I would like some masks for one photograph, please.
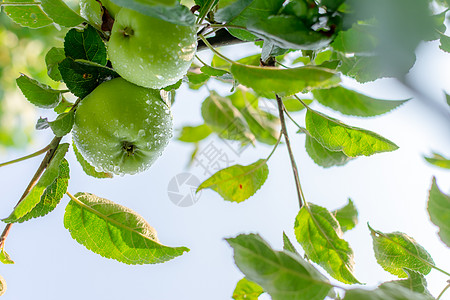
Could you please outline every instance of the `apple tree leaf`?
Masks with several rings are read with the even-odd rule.
[[[326,7],[328,12],[334,11],[338,10],[339,6],[343,4],[346,1],[344,0],[320,0],[320,5],[322,5]]]
[[[383,269],[400,278],[407,278],[408,274],[404,270],[405,268],[426,275],[431,271],[434,262],[429,253],[412,238],[405,234],[400,232],[387,233],[387,234],[381,232],[373,229],[369,225],[369,227],[373,241],[373,247],[377,261],[383,268]]]
[[[199,12],[198,19],[201,19],[206,16],[211,9],[220,1],[218,0],[195,0],[194,3],[200,6]]]
[[[47,53],[45,57],[45,61],[47,66],[47,73],[50,78],[56,81],[61,81],[62,79],[60,72],[58,68],[58,64],[66,58],[64,49],[60,48],[52,47]]]
[[[42,8],[47,15],[56,23],[62,26],[69,27],[73,27],[82,23],[86,21],[65,4],[65,2],[61,0],[40,0]]]
[[[40,200],[32,209],[32,210],[19,219],[17,221],[19,224],[30,219],[44,216],[54,210],[64,195],[66,193],[70,176],[69,173],[69,165],[66,159],[63,159],[59,165],[59,171],[58,175],[55,179],[44,191],[44,192],[40,198]]]
[[[234,250],[234,259],[237,266],[244,274],[248,280],[255,282],[263,288],[265,292],[269,293],[273,300],[323,300],[332,288],[326,277],[301,257],[288,251],[276,251],[271,248],[269,244],[258,235],[254,234],[250,234],[246,235],[242,234],[234,238],[228,238],[227,241]]]
[[[275,145],[278,139],[280,132],[279,128],[280,124],[279,118],[269,113],[258,108],[254,108],[252,105],[248,105],[240,110],[245,119],[246,120],[250,130],[254,135],[257,141],[270,145]]]
[[[450,248],[450,195],[444,194],[439,188],[436,183],[436,179],[433,177],[432,185],[429,194],[428,205],[427,209],[431,220],[435,225],[439,227],[439,235],[442,241]]]
[[[228,74],[229,75],[230,75],[228,71],[216,68],[211,67],[207,65],[205,65],[200,68],[200,70],[201,72],[208,75],[217,77],[221,77]]]
[[[299,255],[298,251],[297,251],[288,237],[285,233],[284,231],[283,234],[283,249],[286,251],[288,251],[296,254]]]
[[[5,279],[0,275],[0,296],[4,295],[4,294],[6,291],[7,287]]]
[[[314,98],[323,105],[329,107],[346,115],[365,117],[377,116],[389,112],[409,100],[401,100],[393,101],[377,99],[361,94],[355,91],[350,90],[340,86],[333,88],[313,91]]]
[[[89,25],[82,30],[74,28],[68,31],[64,39],[64,49],[66,57],[70,57],[74,60],[80,59],[83,60],[91,61],[100,65],[105,66],[107,62],[107,58],[106,47],[103,41],[98,33],[95,28]]]
[[[307,66],[288,69],[282,69],[270,67],[262,67],[250,66],[239,64],[232,64],[231,68],[231,72],[237,81],[243,85],[253,89],[255,92],[264,97],[273,99],[277,93],[280,97],[290,96],[297,93],[317,88],[328,88],[334,86],[340,82],[339,76],[334,71],[313,66]]]
[[[425,278],[422,274],[412,271],[413,270],[404,269],[404,271],[408,274],[408,278],[406,279],[392,281],[386,282],[380,285],[380,287],[382,287],[386,285],[396,284],[408,289],[414,292],[431,296],[427,288],[427,283]]]
[[[178,247],[174,248],[162,245],[157,238],[155,229],[148,224],[142,217],[132,210],[106,199],[87,193],[76,193],[71,199],[65,210],[64,221],[64,226],[69,230],[72,237],[78,242],[83,245],[88,249],[104,257],[113,259],[128,264],[152,264],[165,262],[181,255],[190,249],[183,247]]]
[[[38,107],[47,109],[56,107],[60,102],[62,100],[62,96],[60,91],[52,89],[50,86],[43,84],[31,78],[24,74],[22,74],[15,80],[18,86],[22,92],[29,102]]]
[[[88,163],[83,157],[76,147],[75,143],[72,143],[73,149],[77,160],[86,174],[95,178],[113,178],[113,174],[105,172],[97,172],[93,166]]]
[[[436,153],[433,153],[431,157],[424,157],[427,162],[436,166],[447,169],[450,169],[450,159],[445,157],[440,154]]]
[[[237,284],[232,296],[232,299],[239,300],[258,300],[258,298],[263,292],[264,294],[263,288],[257,284],[245,278],[242,278]]]
[[[84,60],[74,60],[68,56],[58,66],[62,77],[69,90],[76,96],[83,98],[87,96],[91,92],[99,85],[104,82],[120,76],[114,71],[115,70]]]
[[[294,229],[297,240],[304,250],[309,259],[322,267],[334,278],[342,282],[349,284],[360,283],[354,276],[353,271],[354,264],[353,252],[348,243],[341,238],[343,233],[336,218],[326,208],[309,203],[301,208],[299,213],[296,218]]]
[[[335,166],[341,166],[345,165],[349,161],[353,159],[353,158],[347,156],[341,151],[331,151],[326,148],[319,143],[306,129],[300,128],[298,132],[306,134],[305,147],[307,153],[314,162],[318,165],[324,168],[327,168]]]
[[[212,189],[221,195],[225,200],[239,203],[247,199],[256,193],[261,187],[267,179],[269,171],[266,159],[261,159],[256,162],[247,166],[238,165],[234,165],[219,171],[206,180],[197,188],[197,192],[206,188]]]
[[[9,5],[2,7],[4,11],[15,23],[25,27],[36,28],[47,26],[53,23],[53,22],[43,11],[39,5],[15,6]],[[7,2],[19,3],[24,2],[28,3],[33,2],[39,2],[32,0],[12,0]]]
[[[441,33],[440,40],[440,49],[448,53],[450,53],[450,37],[446,35],[442,34]]]
[[[285,107],[288,112],[297,112],[302,110],[306,108],[301,103],[301,102],[294,98],[284,98],[283,101],[283,103]],[[302,100],[306,105],[310,105],[313,101],[312,99],[302,99]]]
[[[353,202],[349,197],[347,205],[343,207],[332,212],[336,219],[338,221],[343,232],[345,232],[352,229],[357,225],[358,221],[358,212],[355,207]]]
[[[396,74],[391,70],[387,68],[383,68],[376,56],[359,56],[347,57],[343,55],[339,56],[341,63],[338,68],[338,71],[342,72],[343,74],[356,80],[360,83],[364,83],[376,80],[377,79],[387,77],[395,77]]]
[[[361,54],[365,54],[373,52],[376,47],[378,40],[376,36],[376,29],[372,24],[362,23],[364,24],[356,23],[349,29],[344,31],[340,31],[331,45],[334,50],[344,53],[353,53],[357,55]]]
[[[357,288],[355,289],[351,289],[347,291],[343,300],[431,300],[435,298],[423,294],[417,293],[397,284],[385,284],[374,290],[361,289]]]
[[[47,188],[53,183],[58,176],[60,172],[60,166],[68,149],[69,144],[65,143],[59,145],[54,155],[49,164],[35,185],[21,202],[17,204],[10,216],[2,220],[6,223],[13,223],[18,222],[27,214],[41,201],[41,197],[44,193]]]
[[[208,137],[212,132],[211,128],[207,125],[205,124],[201,124],[203,125],[193,126],[186,126],[182,128],[180,135],[178,138],[179,141],[190,143],[196,143]]]
[[[350,157],[355,157],[364,155],[369,156],[377,153],[397,150],[399,147],[387,139],[371,131],[347,125],[340,121],[313,110],[309,108],[306,114],[306,128],[311,135],[313,137],[323,146],[329,150],[334,151],[341,151],[346,155]]]
[[[74,122],[74,113],[75,113],[72,109],[72,111],[62,113],[59,115],[57,117],[54,121],[48,122],[49,125],[56,137],[61,137],[69,133],[72,129]]]
[[[15,263],[11,258],[9,254],[4,250],[4,247],[2,247],[0,251],[0,262],[4,264],[13,264]]]

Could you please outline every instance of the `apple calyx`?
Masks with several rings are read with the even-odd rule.
[[[122,143],[122,148],[127,154],[127,156],[133,156],[135,152],[137,147],[132,142],[124,141]]]

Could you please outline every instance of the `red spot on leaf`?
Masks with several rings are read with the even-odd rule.
[[[240,190],[241,189],[243,188],[241,183],[239,186]]]

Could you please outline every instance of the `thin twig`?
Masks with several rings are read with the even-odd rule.
[[[442,291],[436,299],[437,300],[441,299],[441,298],[443,295],[447,290],[448,289],[450,288],[450,280],[449,280],[447,285]]]
[[[42,149],[35,152],[26,156],[9,161],[2,163],[0,163],[0,167],[6,166],[14,163],[23,161],[27,159],[35,157],[44,153],[48,150],[50,145],[48,145]]]

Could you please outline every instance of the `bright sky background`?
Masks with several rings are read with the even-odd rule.
[[[234,264],[232,257],[233,251],[223,239],[242,233],[258,233],[276,249],[282,249],[282,231],[286,232],[300,251],[293,233],[293,224],[298,211],[298,202],[286,147],[280,146],[269,162],[269,177],[262,189],[244,203],[236,204],[224,201],[213,191],[205,190],[195,205],[185,208],[175,206],[168,198],[167,183],[178,173],[190,172],[202,180],[207,178],[201,167],[186,168],[193,147],[174,139],[157,162],[147,172],[133,176],[117,177],[111,180],[91,178],[84,174],[70,151],[68,157],[71,170],[70,193],[89,192],[129,207],[142,215],[157,231],[161,242],[169,246],[187,246],[191,251],[169,262],[157,265],[131,266],[98,256],[74,241],[63,225],[64,206],[69,202],[67,196],[51,215],[14,226],[6,243],[6,249],[17,264],[0,266],[0,274],[7,280],[8,290],[2,300],[51,299],[154,299],[158,300],[179,299],[188,300],[217,299],[229,299],[237,282],[243,276]],[[430,221],[425,209],[432,176],[436,176],[439,187],[444,191],[450,191],[450,172],[427,164],[422,156],[434,151],[450,157],[450,121],[441,112],[431,109],[428,100],[413,99],[398,109],[381,117],[368,119],[347,117],[315,104],[314,107],[349,124],[372,130],[397,143],[401,147],[398,151],[359,158],[350,162],[346,166],[324,169],[314,164],[304,150],[304,136],[295,134],[296,128],[289,123],[289,131],[300,173],[301,181],[307,200],[332,210],[345,205],[349,197],[353,199],[359,212],[359,226],[343,235],[355,251],[356,277],[370,287],[394,278],[377,265],[373,254],[371,238],[366,223],[383,232],[403,231],[413,237],[429,251],[438,266],[450,271],[449,251],[436,235],[437,228]],[[410,76],[419,89],[424,89],[448,113],[442,89],[450,90],[450,56],[438,50],[438,42],[431,42],[418,47],[419,59]],[[2,196],[0,203],[1,217],[6,217],[14,206],[40,162],[38,158],[0,169]],[[195,93],[182,87],[178,93],[173,110],[175,127],[201,124],[200,108],[201,102],[206,96],[206,89]],[[344,85],[372,96],[388,99],[404,99],[413,96],[410,92],[397,86],[390,80],[382,80],[362,86],[346,78]],[[222,142],[215,138],[200,144],[203,148],[211,141],[237,163],[246,165],[266,156],[271,152],[271,147],[258,144],[257,149],[248,149],[238,157]],[[4,161],[27,154],[46,145],[51,138],[49,132],[38,132],[32,149],[2,154],[0,160]],[[447,278],[434,270],[427,277],[430,291],[436,296],[443,288]],[[244,53],[230,47],[224,52],[232,58],[243,57]],[[211,83],[210,87],[225,95],[228,89]],[[304,112],[293,114],[300,124],[304,124]],[[207,58],[207,53],[202,53],[202,57]]]

